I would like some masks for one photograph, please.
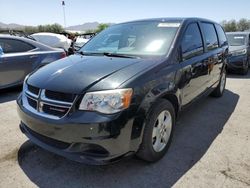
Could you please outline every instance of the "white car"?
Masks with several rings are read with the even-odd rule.
[[[59,34],[43,32],[39,33],[36,33],[31,35],[35,40],[39,42],[47,45],[51,47],[64,49],[67,53],[72,41],[73,40],[68,39],[66,36]]]
[[[85,38],[79,37],[77,37],[75,43],[74,41],[74,46],[75,50],[79,50],[83,45],[89,41],[90,40]]]

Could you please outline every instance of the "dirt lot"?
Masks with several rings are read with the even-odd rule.
[[[161,187],[245,187],[250,187],[250,74],[246,76],[240,76],[230,75],[227,81],[227,88],[222,98],[216,99],[209,97],[194,105],[186,111],[178,121],[172,145],[167,155],[160,162],[153,164],[147,164],[135,158],[127,159],[115,164],[107,166],[89,166],[76,163],[55,155],[37,147],[27,140],[25,136],[20,132],[18,127],[19,121],[16,111],[15,99],[20,90],[16,89],[13,90],[1,91],[0,98],[0,187],[61,187]]]

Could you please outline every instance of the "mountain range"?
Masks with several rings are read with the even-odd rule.
[[[90,22],[86,23],[78,25],[71,26],[64,28],[67,30],[80,31],[93,30],[97,29],[97,28],[99,24],[98,22]]]
[[[97,29],[97,28],[99,24],[98,22],[88,22],[86,23],[78,25],[70,26],[69,26],[64,29],[68,30],[77,31],[81,31],[92,30]],[[24,25],[22,25],[13,23],[7,24],[0,22],[0,28],[5,29],[22,29],[26,26]]]
[[[0,22],[0,28],[7,29],[21,29],[25,27],[24,25],[21,25],[13,23],[7,24]]]

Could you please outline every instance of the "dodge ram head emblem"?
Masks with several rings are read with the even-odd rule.
[[[44,103],[40,102],[38,104],[38,110],[39,112],[43,112],[43,109]]]

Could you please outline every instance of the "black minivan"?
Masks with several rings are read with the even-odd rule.
[[[128,22],[111,26],[94,37],[80,49],[79,53],[55,62],[46,66],[27,76],[23,86],[23,91],[17,100],[18,106],[18,112],[21,119],[20,127],[22,132],[32,141],[41,147],[75,161],[91,164],[105,164],[119,160],[123,157],[135,154],[141,159],[151,162],[161,159],[169,148],[178,113],[190,104],[205,95],[209,94],[216,97],[222,97],[226,82],[226,64],[228,52],[228,45],[226,36],[221,26],[209,20],[197,18],[161,18]]]

